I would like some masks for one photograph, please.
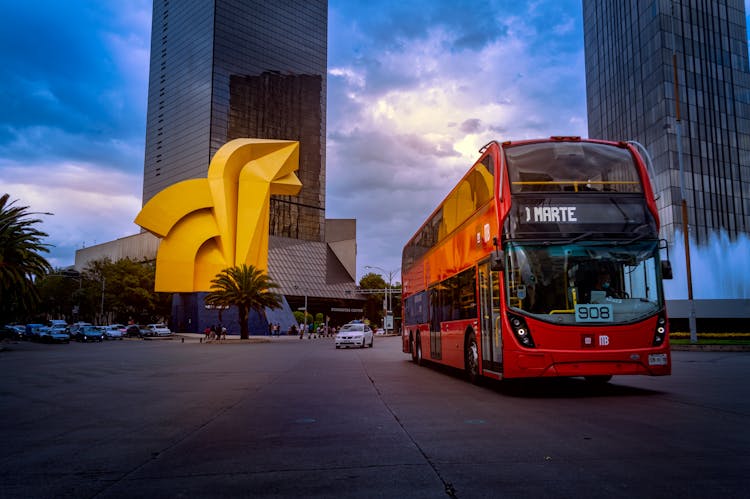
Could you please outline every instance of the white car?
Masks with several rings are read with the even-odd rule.
[[[125,326],[120,324],[112,324],[104,327],[104,335],[105,339],[122,339],[125,328]]]
[[[374,338],[372,330],[369,325],[362,323],[349,323],[342,326],[335,338],[335,346],[337,349],[343,347],[355,347],[363,348],[366,346],[372,347]]]
[[[148,324],[144,331],[144,336],[170,336],[172,333],[166,325],[162,324]]]

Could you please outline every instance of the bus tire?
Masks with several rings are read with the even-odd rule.
[[[415,342],[414,347],[414,360],[416,364],[421,366],[423,363],[422,355],[421,340],[420,335],[421,334],[417,333]]]
[[[473,332],[469,332],[466,337],[465,343],[464,354],[465,372],[468,379],[471,383],[476,384],[479,379],[478,351],[475,334]]]

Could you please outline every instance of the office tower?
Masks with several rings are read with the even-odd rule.
[[[731,238],[750,233],[750,81],[745,10],[742,0],[713,1],[709,0],[583,0],[583,12],[589,137],[638,141],[648,150],[655,166],[658,201],[663,236],[673,243],[674,232],[682,227],[681,190],[686,200],[690,235],[697,244],[704,244],[715,232],[725,232]],[[679,90],[675,95],[675,76]]]
[[[218,149],[229,140],[244,137],[295,140],[300,141],[300,168],[297,174],[304,186],[298,196],[274,196],[271,201],[270,235],[323,242],[325,219],[325,147],[327,44],[327,0],[196,0],[192,1],[154,0],[153,13],[143,194],[144,204],[165,187],[182,180],[205,177],[210,160]]]

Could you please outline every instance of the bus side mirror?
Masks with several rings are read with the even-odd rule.
[[[673,275],[672,268],[671,264],[669,260],[664,260],[659,263],[661,263],[661,267],[662,279],[673,279]]]
[[[490,267],[492,271],[504,271],[504,254],[501,250],[497,249],[491,253],[490,262]]]

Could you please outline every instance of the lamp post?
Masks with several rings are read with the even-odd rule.
[[[104,303],[105,283],[105,278],[106,277],[102,276],[102,283],[101,304],[101,310],[100,315],[101,319],[99,319],[103,322],[109,322],[104,320]]]
[[[307,308],[308,304],[307,299],[307,294],[305,290],[304,295],[304,323],[305,331],[307,328]],[[295,285],[294,286],[295,291],[299,291],[299,286]]]
[[[80,294],[82,287],[82,276],[80,272],[73,270],[65,270],[60,273],[48,274],[49,277],[60,277],[77,280],[79,285],[77,299],[80,299]],[[71,315],[77,316],[79,312],[79,304],[76,304],[71,311]]]
[[[382,268],[375,266],[365,266],[365,270],[366,269],[378,270],[388,275],[388,281],[386,289],[384,306],[385,311],[384,324],[384,329],[388,332],[388,325],[387,318],[389,314],[392,314],[392,294],[391,292],[393,275],[400,270],[400,267],[392,271],[388,271]]]
[[[692,276],[690,254],[690,245],[687,202],[685,196],[684,175],[682,152],[681,121],[678,74],[677,65],[676,42],[674,24],[675,20],[674,1],[671,2],[671,28],[673,80],[676,119],[675,122],[677,145],[677,155],[680,180],[680,186],[681,209],[687,280],[687,287],[689,306],[689,317],[690,343],[697,343],[697,334],[695,306],[693,296]]]

